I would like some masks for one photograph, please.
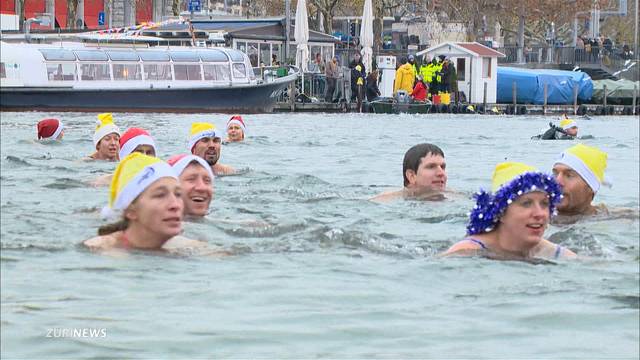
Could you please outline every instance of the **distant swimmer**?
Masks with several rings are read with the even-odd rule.
[[[61,141],[64,135],[64,127],[63,123],[59,120],[54,118],[47,118],[49,119],[44,119],[38,122],[37,127],[37,134],[38,140],[48,140]]]
[[[225,142],[240,142],[244,140],[246,131],[246,127],[244,121],[240,115],[233,115],[227,123],[227,137]]]
[[[87,240],[83,244],[93,250],[101,251],[118,249],[125,250],[161,250],[200,247],[207,246],[204,242],[183,238],[178,236],[182,231],[183,207],[182,190],[174,169],[162,160],[139,153],[132,153],[126,157],[118,164],[112,180],[108,206],[103,210],[103,215],[109,218],[119,218],[118,222],[99,227],[98,236]]]
[[[182,196],[184,204],[184,216],[190,216],[202,217],[208,214],[210,204],[214,196],[214,175],[208,163],[200,157],[189,154],[180,154],[172,157],[167,161],[174,169],[182,187]]]
[[[440,200],[444,199],[443,193],[446,189],[447,177],[446,164],[443,151],[438,146],[427,143],[423,143],[414,146],[408,150],[405,154],[403,162],[403,169],[404,187],[402,190],[383,193],[371,199],[372,201],[385,202],[400,198],[426,200]]]
[[[559,216],[568,217],[601,214],[607,214],[608,210],[606,206],[602,204],[596,206],[592,205],[592,201],[605,180],[605,172],[607,165],[608,154],[595,147],[578,144],[567,149],[560,154],[553,167],[553,173],[556,180],[562,188],[563,196],[562,202],[558,206]]]
[[[467,237],[450,247],[443,255],[457,255],[462,256],[485,255],[491,258],[508,260],[576,258],[576,254],[570,250],[542,238],[549,221],[562,197],[561,190],[558,184],[551,175],[539,172],[534,168],[525,164],[514,162],[505,162],[497,165],[493,174],[491,193],[481,190],[474,195],[476,203],[469,215],[469,222],[467,226]]]
[[[578,126],[575,120],[569,118],[564,115],[564,117],[560,122],[560,126],[557,126],[552,123],[549,123],[549,129],[542,134],[532,137],[532,139],[547,140],[575,140],[578,136]]]
[[[88,157],[88,160],[95,160],[118,161],[120,130],[113,122],[113,118],[111,113],[98,114],[98,125],[93,136],[93,141],[96,151]]]
[[[201,157],[211,166],[212,170],[215,175],[228,175],[236,173],[236,170],[230,166],[221,164],[219,162],[222,146],[221,141],[223,134],[217,131],[213,124],[200,122],[192,124],[188,146],[189,151],[194,155]]]

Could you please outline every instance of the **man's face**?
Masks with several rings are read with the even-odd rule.
[[[411,169],[407,170],[406,176],[409,181],[409,187],[425,190],[431,190],[444,191],[446,187],[447,178],[445,158],[441,156],[429,153],[421,159],[417,172],[415,172]]]
[[[97,155],[98,159],[117,159],[118,154],[119,150],[119,140],[120,136],[116,133],[112,133],[105,136],[100,140],[96,146]]]
[[[221,147],[221,139],[218,137],[213,138],[211,137],[205,137],[197,142],[194,146],[192,152],[193,154],[202,158],[211,166],[215,165],[218,161],[220,157]]]
[[[567,134],[574,137],[578,135],[578,127],[576,126],[570,128],[565,130]]]
[[[184,203],[184,211],[185,215],[204,216],[208,213],[209,206],[213,198],[214,189],[213,188],[213,179],[210,177],[209,172],[198,163],[188,165],[179,177],[181,186],[183,187],[182,195]]]
[[[593,191],[577,172],[568,166],[561,164],[555,164],[553,168],[553,173],[556,180],[562,188],[563,192],[563,197],[562,202],[557,206],[558,212],[570,213],[574,213],[578,214],[583,212],[589,208],[594,196]]]
[[[150,145],[146,144],[141,144],[143,145],[138,145],[134,150],[134,152],[138,152],[146,155],[154,157],[156,156],[154,147]]]

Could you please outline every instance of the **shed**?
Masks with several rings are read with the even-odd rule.
[[[476,42],[445,42],[426,49],[417,53],[418,56],[425,56],[429,58],[437,57],[443,55],[450,59],[456,68],[458,84],[458,90],[464,93],[469,103],[482,103],[484,99],[484,84],[487,83],[487,95],[486,102],[495,104],[497,91],[497,57],[505,57],[505,55],[493,49]]]

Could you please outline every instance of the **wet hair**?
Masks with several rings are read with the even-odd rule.
[[[403,163],[403,171],[404,185],[405,187],[409,185],[409,181],[406,175],[406,170],[412,170],[417,173],[422,158],[428,156],[429,154],[442,156],[444,158],[445,156],[442,150],[437,146],[433,144],[427,143],[422,143],[413,146],[405,153]]]
[[[123,231],[127,229],[129,226],[129,220],[125,218],[122,219],[114,223],[105,224],[105,225],[99,227],[98,231],[98,235],[101,236],[108,235],[119,231]]]

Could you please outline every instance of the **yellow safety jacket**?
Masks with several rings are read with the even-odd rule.
[[[442,82],[441,75],[442,67],[442,63],[438,63],[435,67],[435,71],[436,77],[437,82],[440,83]]]
[[[405,90],[409,95],[412,91],[415,78],[412,67],[408,62],[398,68],[396,72],[396,75],[394,83],[394,95],[399,90]]]
[[[422,67],[420,71],[422,77],[425,82],[430,83],[432,82],[433,73],[434,67],[432,63],[430,63],[425,66]]]

